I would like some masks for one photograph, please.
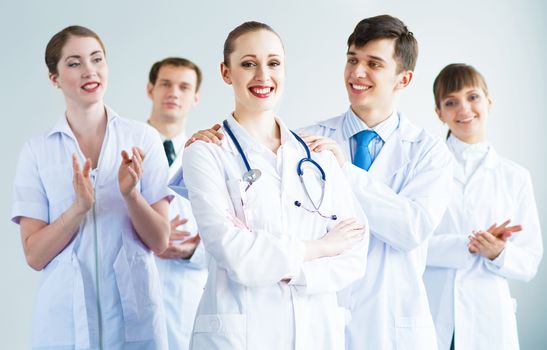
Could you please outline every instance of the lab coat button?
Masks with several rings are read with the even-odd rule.
[[[216,331],[220,330],[221,325],[221,321],[219,317],[217,316],[213,316],[212,318],[211,316],[209,323],[210,321],[210,327],[211,331]]]

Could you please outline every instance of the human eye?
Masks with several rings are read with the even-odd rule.
[[[68,61],[67,64],[68,67],[73,68],[78,67],[80,65],[79,61],[73,60],[72,61]]]
[[[469,101],[474,102],[480,100],[480,95],[478,94],[471,94],[469,97]]]
[[[370,67],[374,69],[380,68],[382,66],[379,63],[374,61],[371,61],[368,63],[369,67]]]
[[[449,100],[445,100],[443,104],[445,106],[443,107],[450,108],[455,107],[457,103],[455,103],[457,102],[451,99],[447,99]]]
[[[347,59],[347,63],[350,64],[357,64],[358,62],[356,58],[354,57],[348,57]]]
[[[277,68],[277,67],[281,66],[281,62],[277,60],[272,60],[269,64],[269,66],[273,68]]]
[[[243,61],[241,64],[242,67],[245,68],[252,68],[256,66],[256,63],[252,61]]]
[[[103,57],[99,57],[101,56],[93,58],[93,62],[96,63],[102,62],[103,61]]]

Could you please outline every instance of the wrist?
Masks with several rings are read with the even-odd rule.
[[[134,201],[138,198],[139,194],[139,192],[135,186],[133,189],[126,194],[122,193],[124,200],[129,201]]]

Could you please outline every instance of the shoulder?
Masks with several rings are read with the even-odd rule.
[[[531,182],[531,175],[528,169],[527,169],[521,165],[514,161],[496,154],[498,159],[498,165],[503,173],[504,174],[515,181],[524,182]]]
[[[432,134],[422,127],[417,126],[414,124],[403,115],[401,115],[400,125],[398,132],[402,142],[407,144],[411,148],[413,153],[419,158],[429,160],[441,158],[451,162],[452,160],[452,156],[444,140]]]
[[[296,131],[300,132],[314,134],[319,134],[325,136],[329,135],[333,133],[337,130],[341,128],[343,121],[344,114],[338,116],[320,121],[314,124],[301,128]]]

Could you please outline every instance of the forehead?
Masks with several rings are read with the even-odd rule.
[[[480,86],[470,85],[466,86],[465,86],[459,90],[455,91],[449,92],[445,95],[445,98],[452,97],[460,95],[467,95],[473,93],[485,94],[483,90]]]
[[[395,39],[377,39],[367,42],[364,46],[356,47],[353,43],[348,49],[348,53],[353,53],[357,56],[364,56],[362,57],[371,56],[378,57],[382,59],[387,62],[391,61],[395,62],[394,55]]]
[[[179,82],[185,82],[190,84],[195,85],[197,81],[197,76],[196,72],[192,69],[188,67],[169,65],[164,65],[159,69],[158,76],[157,80],[167,80]]]
[[[260,30],[246,33],[237,38],[234,43],[234,54],[239,58],[248,55],[275,55],[283,57],[284,55],[284,50],[281,41],[277,35],[267,30]]]
[[[90,37],[70,36],[69,38],[63,47],[62,52],[63,57],[74,55],[81,55],[79,56],[88,55],[97,51],[103,52],[102,47],[96,38]]]

